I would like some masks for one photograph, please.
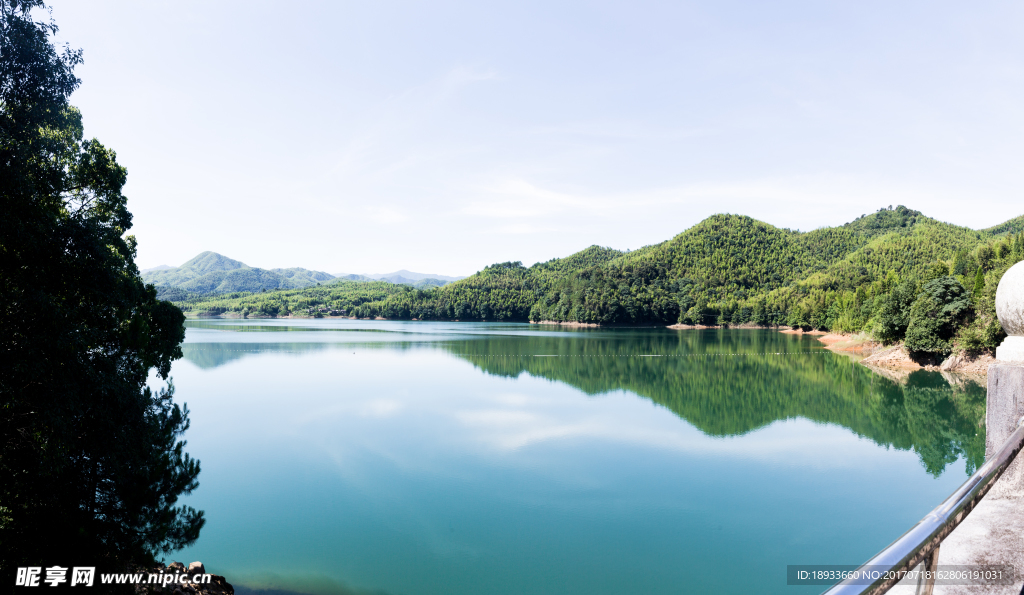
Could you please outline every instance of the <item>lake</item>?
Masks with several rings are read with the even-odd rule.
[[[184,356],[172,369],[177,398],[192,410],[187,451],[201,461],[200,487],[185,503],[206,511],[208,522],[197,544],[166,559],[203,562],[211,573],[224,574],[240,593],[264,589],[290,593],[423,595],[506,594],[819,593],[824,587],[786,586],[787,564],[860,564],[909,528],[959,486],[984,459],[984,387],[928,371],[885,377],[824,348],[813,338],[764,330],[576,329],[524,324],[322,320],[204,320],[188,320]]]

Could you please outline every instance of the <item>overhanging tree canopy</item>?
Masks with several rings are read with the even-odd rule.
[[[0,0],[0,287],[0,570],[4,577],[13,566],[86,562],[115,565],[149,561],[156,553],[178,549],[195,541],[204,522],[203,513],[176,503],[198,486],[199,464],[183,451],[182,433],[188,428],[188,411],[172,402],[173,386],[155,393],[145,386],[151,369],[166,380],[184,337],[183,314],[170,303],[157,300],[155,290],[144,285],[134,263],[136,239],[125,235],[132,225],[122,188],[127,177],[114,152],[95,140],[84,140],[81,113],[67,102],[79,83],[73,71],[83,55],[66,47],[59,53],[50,40],[57,30],[52,21],[35,21],[43,0]]]

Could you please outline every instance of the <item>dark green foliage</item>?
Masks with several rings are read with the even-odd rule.
[[[947,353],[951,351],[950,342],[959,325],[969,313],[971,305],[970,294],[955,278],[947,276],[925,283],[911,308],[905,343],[908,349],[912,351],[935,353]]]
[[[974,279],[972,295],[976,300],[981,295],[985,287],[985,283],[984,272],[982,268],[978,266]]]
[[[156,291],[144,284],[134,263],[135,239],[124,235],[132,225],[122,188],[127,178],[114,153],[95,140],[84,140],[81,116],[66,100],[79,84],[72,71],[81,54],[67,50],[58,55],[49,38],[57,32],[53,23],[34,23],[30,10],[42,2],[0,0],[0,275],[0,422],[0,574],[10,581],[15,567],[74,563],[107,567],[146,562],[156,553],[180,548],[195,541],[204,522],[202,513],[176,504],[179,497],[195,489],[200,466],[183,451],[182,433],[188,428],[187,410],[172,403],[170,390],[153,393],[145,387],[151,369],[166,380],[172,361],[180,357],[184,317],[174,305],[156,299]]]
[[[972,294],[972,300],[974,304],[973,315],[957,332],[954,343],[960,348],[969,351],[976,351],[984,349],[992,349],[1002,342],[1006,335],[996,315],[995,302],[995,296],[999,280],[1004,272],[1019,260],[1011,258],[986,275],[976,274],[974,290]]]
[[[903,339],[909,324],[911,307],[917,294],[917,284],[911,281],[904,281],[879,299],[879,307],[876,319],[875,337],[887,345]]]
[[[910,314],[910,323],[906,332],[905,343],[908,349],[914,352],[937,353],[944,353],[950,351],[949,341],[943,337],[943,326],[936,316],[942,305],[929,295],[921,295],[913,303]]]

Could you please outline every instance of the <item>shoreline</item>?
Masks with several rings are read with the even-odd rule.
[[[872,340],[862,333],[854,335],[815,330],[808,330],[750,324],[728,325],[723,328],[772,330],[784,334],[813,336],[830,351],[865,356],[858,362],[872,369],[900,370],[908,372],[918,370],[975,374],[987,374],[988,366],[996,361],[991,353],[985,352],[974,354],[953,354],[942,360],[911,357],[900,343],[886,347]],[[314,320],[318,317],[291,314],[284,316],[251,315],[244,317],[234,311],[216,315],[186,314],[186,319],[251,319],[258,320],[271,319]],[[528,321],[532,325],[546,325],[573,328],[589,328],[617,327],[621,325],[607,325],[570,321]],[[675,324],[662,327],[674,330],[689,330],[722,329],[722,325],[696,325]],[[326,319],[363,320],[352,316],[327,316],[320,317]],[[371,320],[390,320],[381,316]],[[481,319],[479,322],[494,322]],[[463,322],[454,320],[450,322]]]
[[[543,320],[541,321],[529,321],[529,324],[546,325],[552,325],[582,328],[595,328],[603,326],[598,323],[587,323],[572,321],[561,321]]]
[[[943,372],[951,372],[975,375],[987,375],[988,366],[997,361],[990,352],[952,354],[943,359],[923,357],[912,357],[901,343],[886,347],[870,339],[863,334],[851,335],[813,331],[809,334],[822,335],[817,337],[830,351],[851,353],[867,356],[857,362],[876,371],[881,370],[910,372],[920,370]]]

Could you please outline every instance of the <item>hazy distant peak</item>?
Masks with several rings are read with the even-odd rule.
[[[153,267],[141,270],[140,269],[140,274],[146,274],[146,273],[177,268],[164,264]]]
[[[412,281],[421,281],[427,279],[435,279],[450,282],[466,278],[465,276],[450,276],[435,274],[420,273],[409,271],[404,269],[398,271],[382,274],[363,274],[355,275],[343,273],[335,274],[334,277],[361,277],[366,279],[381,280],[392,280],[396,278],[402,279],[402,281],[391,281],[398,283]]]

